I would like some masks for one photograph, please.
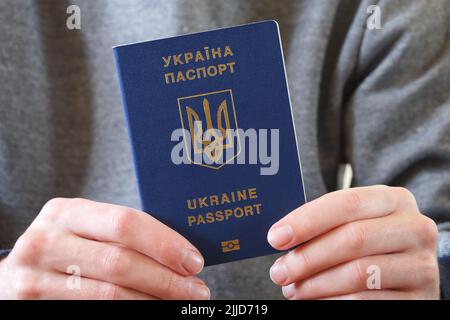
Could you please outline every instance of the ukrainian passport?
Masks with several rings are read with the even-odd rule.
[[[142,210],[152,215],[184,236],[199,249],[205,259],[206,266],[275,253],[267,240],[267,233],[272,224],[305,202],[305,197],[295,130],[289,96],[278,25],[274,20],[113,47],[114,52],[141,200]]]

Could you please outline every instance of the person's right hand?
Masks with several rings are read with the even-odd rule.
[[[0,261],[0,299],[209,299],[210,291],[202,280],[194,275],[202,270],[204,261],[198,250],[182,236],[144,212],[121,206],[95,202],[83,199],[52,199],[44,206],[36,219],[18,240],[8,257]],[[81,273],[80,286],[76,285],[71,272],[78,269]]]

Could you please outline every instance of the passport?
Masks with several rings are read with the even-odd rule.
[[[270,227],[289,212],[305,203],[305,195],[278,25],[275,21],[264,21],[244,25],[118,46],[113,48],[140,195],[142,209],[181,234],[197,247],[204,257],[206,266],[276,253],[267,240],[267,234]]]

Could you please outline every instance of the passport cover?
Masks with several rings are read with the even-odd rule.
[[[113,48],[129,132],[141,200],[142,210],[152,215],[184,236],[199,249],[205,259],[205,266],[276,253],[267,241],[267,233],[272,224],[305,202],[305,196],[278,26],[274,20],[255,23],[163,39],[118,46]],[[278,160],[272,158],[273,171],[262,175],[269,164],[263,157],[250,161],[252,146],[278,155]],[[267,131],[268,145],[266,150],[245,135],[245,130]],[[180,164],[173,160],[176,144],[185,162]],[[228,136],[228,130],[243,129],[233,136]],[[278,130],[278,153],[275,134],[270,134],[274,129]],[[183,130],[183,135],[172,135],[176,129]],[[211,128],[211,137],[201,136]],[[211,148],[214,140],[219,144]],[[239,164],[239,157],[245,160]]]

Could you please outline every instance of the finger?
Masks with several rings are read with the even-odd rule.
[[[91,279],[58,273],[51,273],[39,274],[39,280],[25,283],[19,291],[19,297],[22,299],[55,299],[62,300],[66,299],[75,300],[155,300],[155,297],[130,289],[109,283]]]
[[[353,222],[337,228],[296,248],[278,260],[270,270],[270,274],[273,281],[278,284],[283,285],[303,280],[317,273],[342,263],[366,256],[405,251],[410,248],[418,248],[422,241],[425,245],[428,240],[425,232],[420,232],[423,224],[417,223],[415,219],[420,219],[420,215],[392,215],[382,218]]]
[[[74,265],[78,267],[83,277],[104,281],[135,290],[164,299],[209,299],[210,292],[202,280],[192,276],[186,277],[180,275],[152,259],[142,254],[127,248],[81,238],[71,234],[63,241],[53,244],[44,260],[44,264],[60,272],[66,272],[68,267]]]
[[[426,258],[403,253],[399,254],[372,256],[366,257],[343,264],[317,274],[303,281],[290,284],[282,289],[284,296],[289,299],[314,299],[351,294],[357,292],[375,289],[379,290],[394,289],[411,289],[428,285],[432,281],[436,281],[435,277],[436,273],[430,271],[437,268],[435,258],[431,256]]]
[[[406,292],[390,290],[369,290],[366,291],[345,295],[330,297],[322,300],[409,300],[418,299],[413,292]]]
[[[47,204],[43,210],[58,213],[49,216],[62,224],[72,232],[83,237],[100,241],[115,242],[137,251],[184,275],[197,274],[202,270],[204,261],[201,255],[195,247],[181,235],[146,213],[130,208],[80,199],[54,199]]]
[[[268,241],[275,249],[284,250],[305,242],[332,229],[349,222],[380,217],[388,215],[402,206],[411,205],[415,205],[414,197],[406,189],[400,188],[395,188],[384,186],[373,186],[341,190],[327,194],[298,208],[273,225],[268,234]]]

